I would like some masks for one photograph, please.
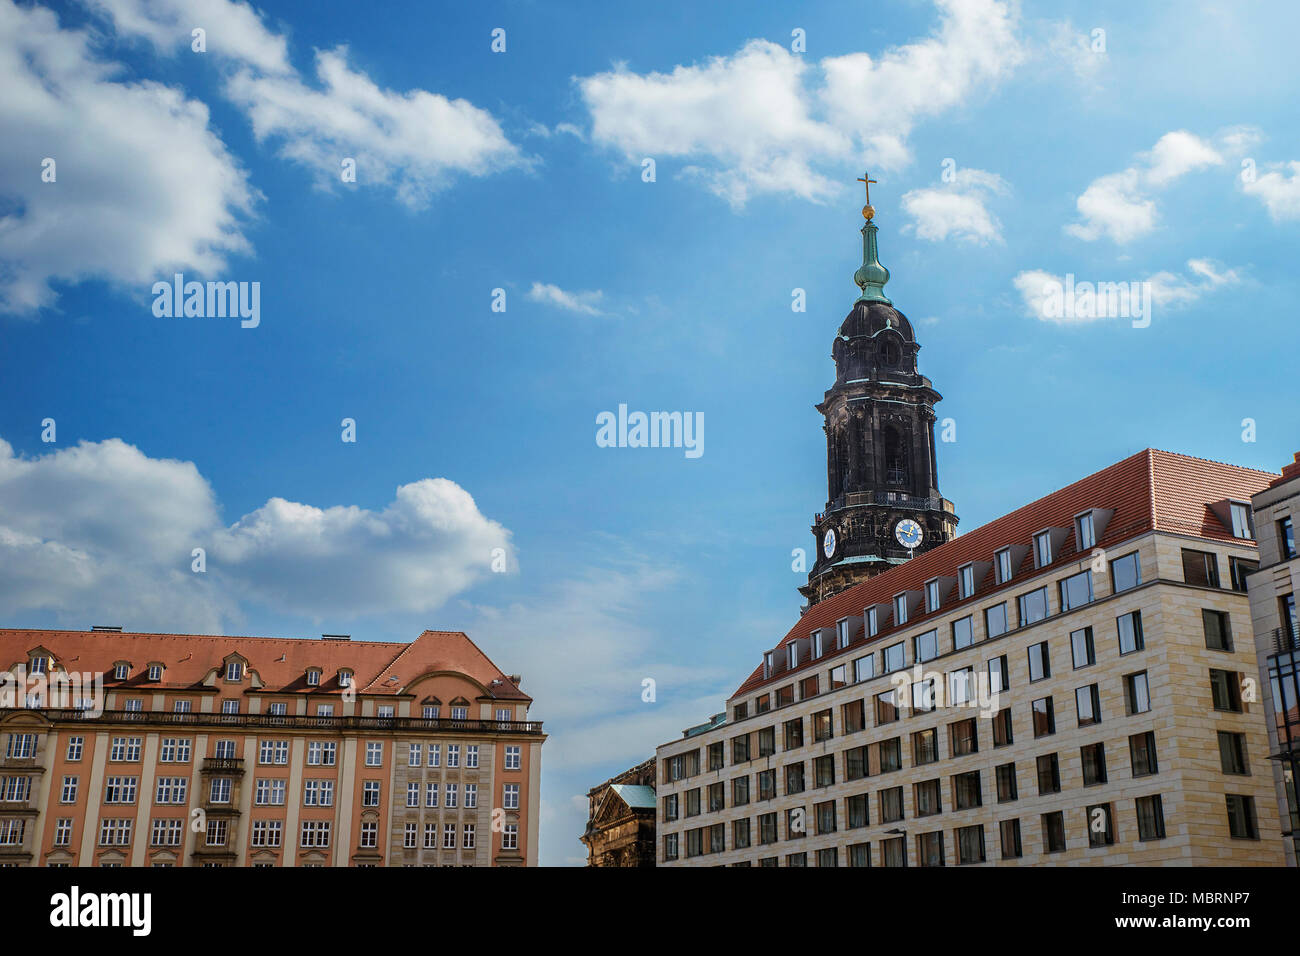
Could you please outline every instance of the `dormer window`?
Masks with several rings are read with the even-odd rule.
[[[1229,501],[1231,519],[1232,533],[1234,537],[1244,539],[1254,539],[1253,519],[1250,506],[1241,502]]]
[[[868,637],[873,637],[879,632],[878,613],[878,609],[875,605],[866,610],[865,617]]]
[[[896,627],[904,624],[908,621],[907,601],[905,593],[900,593],[894,597],[893,601],[894,611],[894,621]]]
[[[769,651],[764,654],[763,673],[764,679],[769,678],[772,674],[774,665],[773,658],[773,653]]]
[[[792,669],[798,665],[798,646],[797,642],[792,642],[788,647],[788,667]]]
[[[319,686],[320,682],[321,672],[319,668],[311,668],[306,671],[306,684],[309,686]]]
[[[242,680],[243,670],[242,662],[238,661],[228,661],[226,665],[225,680],[231,682],[237,682]]]
[[[33,675],[43,675],[47,673],[49,658],[42,656],[35,656],[30,659],[30,673]]]
[[[974,569],[972,564],[968,564],[959,568],[958,575],[959,597],[963,599],[971,596],[975,591]]]
[[[812,639],[812,653],[813,659],[819,659],[823,654],[823,645],[822,630],[814,632]]]
[[[1005,583],[1011,580],[1013,573],[1012,561],[1010,548],[1005,548],[996,552],[997,578],[999,584]]]
[[[1075,517],[1075,526],[1077,547],[1078,551],[1083,552],[1093,548],[1096,544],[1096,533],[1092,511],[1087,511]]]
[[[162,679],[163,668],[161,664],[150,664],[148,667],[148,680],[156,682]]]
[[[937,579],[926,582],[925,587],[927,606],[927,611],[932,612],[938,610],[940,605],[940,587]]]
[[[346,669],[342,669],[338,671],[337,677],[339,686],[345,688],[351,686],[352,672]]]
[[[837,645],[838,649],[843,649],[847,647],[849,643],[849,624],[847,620],[842,620],[837,623]]]
[[[116,663],[114,666],[114,679],[119,680],[127,680],[129,673],[129,664],[125,663]]]
[[[1051,533],[1046,530],[1034,536],[1034,544],[1036,567],[1041,568],[1046,567],[1051,564],[1053,559]]]

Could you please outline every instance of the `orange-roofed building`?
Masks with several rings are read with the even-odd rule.
[[[0,699],[0,865],[79,866],[516,866],[537,864],[542,726],[527,717],[532,700],[462,632],[426,631],[411,643],[365,642],[330,634],[319,640],[124,632],[98,626],[89,631],[0,629],[0,667],[7,676]]]

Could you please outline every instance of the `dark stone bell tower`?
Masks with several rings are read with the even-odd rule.
[[[813,519],[817,558],[801,591],[810,606],[954,537],[958,519],[951,503],[941,496],[938,485],[934,430],[934,406],[942,397],[917,369],[918,345],[911,324],[883,292],[890,273],[879,263],[876,226],[868,195],[863,229],[864,261],[853,277],[862,292],[841,326],[832,347],[837,379],[816,409],[824,416],[827,442],[828,499],[824,511]]]

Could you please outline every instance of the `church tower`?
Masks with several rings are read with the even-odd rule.
[[[863,263],[853,276],[861,292],[835,338],[831,352],[836,366],[836,380],[816,409],[824,416],[827,445],[828,499],[824,510],[813,519],[817,558],[801,591],[810,606],[954,537],[958,519],[951,504],[939,493],[934,431],[934,406],[942,397],[917,370],[918,345],[911,324],[883,292],[890,273],[879,261],[874,210],[869,201],[869,177],[862,177],[868,191],[863,213]]]

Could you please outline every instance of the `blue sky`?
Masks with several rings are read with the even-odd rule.
[[[584,791],[713,711],[798,615],[791,549],[812,547],[808,524],[825,500],[825,447],[815,404],[833,379],[830,341],[857,294],[862,169],[870,167],[889,295],[918,327],[921,370],[935,382],[958,439],[939,447],[940,486],[968,530],[1147,445],[1276,471],[1297,448],[1293,252],[1300,229],[1300,161],[1291,42],[1300,13],[1285,3],[1136,9],[1120,3],[1009,6],[985,0],[777,5],[425,4],[236,4],[223,0],[113,0],[43,6],[0,1],[0,174],[0,553],[0,608],[7,626],[88,626],[410,640],[424,627],[465,629],[507,672],[519,672],[551,734],[544,760],[543,862],[579,862]],[[154,317],[152,285],[179,270],[191,279],[260,282],[261,321]],[[704,413],[704,453],[596,446],[596,415],[628,408]],[[1085,281],[1150,283],[1152,319],[1043,317],[1038,292],[1067,273]],[[209,572],[190,573],[191,547],[208,549]],[[490,571],[491,548],[507,548],[509,572]],[[356,183],[340,181],[342,158],[357,159]],[[356,420],[357,442],[340,441],[342,419]],[[206,29],[206,53],[191,50],[193,26]],[[56,421],[56,442],[42,442],[42,420]],[[642,702],[643,679],[656,680],[656,701]]]

